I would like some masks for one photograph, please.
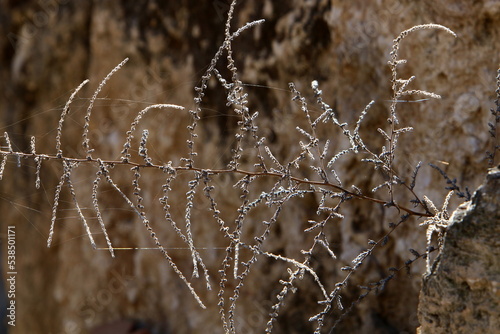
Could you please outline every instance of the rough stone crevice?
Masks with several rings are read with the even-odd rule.
[[[475,193],[471,201],[461,206],[456,210],[451,218],[449,227],[446,233],[443,249],[433,264],[431,273],[424,276],[419,305],[419,318],[421,325],[419,329],[421,334],[458,333],[493,333],[500,328],[500,243],[498,237],[500,233],[500,168],[493,168],[489,172],[484,183]]]

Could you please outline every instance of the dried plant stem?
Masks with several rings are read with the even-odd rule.
[[[78,165],[66,162],[67,165],[66,182],[68,185],[73,202],[84,227],[86,232],[88,236],[93,249],[96,249],[97,247],[85,217],[82,212],[77,200],[76,193],[71,180],[71,175],[72,169],[76,167]]]
[[[54,233],[56,217],[57,217],[57,211],[59,203],[60,194],[63,186],[66,180],[66,173],[67,171],[65,167],[63,174],[60,178],[59,183],[56,188],[54,196],[54,201],[52,209],[51,225],[50,227],[49,234],[47,242],[47,247],[50,247],[52,242]],[[68,164],[67,165],[64,161],[63,164],[66,167]]]
[[[147,231],[150,232],[151,237],[158,248],[174,271],[178,276],[185,284],[201,308],[206,309],[206,307],[203,303],[191,284],[177,266],[166,250],[162,245],[159,240],[156,234],[153,230],[148,219],[146,217],[144,212],[137,208],[134,204],[125,194],[111,178],[105,162],[99,159],[99,165],[102,173],[105,177],[107,182],[118,192],[131,208],[134,212],[135,211],[143,223]]]
[[[61,160],[80,163],[97,163],[100,161],[107,165],[128,165],[132,167],[151,168],[162,170],[164,166],[153,164],[149,165],[142,163],[138,163],[130,161],[126,162],[118,160],[105,160],[90,158],[59,158],[53,155],[44,155],[44,158],[48,160]],[[290,180],[297,182],[301,184],[310,185],[326,186],[342,192],[349,196],[370,201],[378,204],[387,205],[389,202],[348,190],[338,185],[321,181],[315,181],[299,177],[289,176]],[[219,174],[238,174],[256,177],[271,177],[282,178],[283,174],[276,172],[264,171],[256,172],[240,169],[211,169],[210,173],[214,175]],[[423,217],[433,216],[428,213],[415,211],[402,205],[395,204],[397,208],[412,215]],[[188,171],[205,172],[205,169],[196,167],[180,166],[171,167],[177,171]],[[29,157],[32,155],[21,152],[14,152],[13,154],[23,157]],[[0,149],[0,154],[5,155],[10,154],[7,152]]]
[[[66,103],[64,108],[61,114],[60,119],[58,125],[56,139],[56,146],[57,156],[62,158],[63,154],[61,147],[61,142],[62,132],[64,121],[66,116],[69,112],[69,109],[70,105],[76,96],[77,93],[81,90],[83,86],[89,82],[88,78],[82,82],[75,90],[70,97]]]
[[[131,146],[131,142],[133,137],[133,133],[140,121],[144,116],[148,112],[152,109],[170,108],[179,110],[183,110],[184,107],[172,104],[155,104],[150,106],[149,106],[140,111],[131,124],[130,129],[126,133],[126,141],[123,147],[122,154],[122,161],[126,163],[130,159],[130,155],[129,150]]]
[[[82,134],[83,140],[82,145],[87,154],[87,158],[91,157],[92,150],[90,146],[90,142],[88,136],[89,129],[90,123],[90,118],[94,103],[98,95],[112,75],[116,73],[120,68],[122,68],[129,59],[126,58],[119,64],[102,80],[91,99],[85,116],[85,122],[83,128],[83,136]]]

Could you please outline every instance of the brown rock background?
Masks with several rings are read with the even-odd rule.
[[[447,1],[349,1],[243,1],[237,6],[233,28],[263,17],[267,22],[243,33],[232,45],[242,81],[249,84],[250,107],[262,115],[260,126],[276,156],[284,161],[298,152],[296,124],[305,124],[303,115],[288,91],[288,82],[293,81],[319,113],[309,87],[311,80],[319,80],[325,101],[336,109],[341,121],[352,123],[370,100],[376,101],[364,122],[362,136],[375,148],[384,144],[375,129],[385,125],[391,90],[387,62],[393,39],[405,28],[429,22],[443,24],[457,33],[456,39],[442,32],[429,30],[412,34],[402,42],[401,56],[410,60],[402,69],[401,77],[418,76],[413,86],[443,95],[441,100],[401,104],[399,113],[402,123],[415,127],[414,133],[400,139],[397,165],[403,174],[409,174],[418,161],[438,164],[461,184],[475,190],[487,169],[484,152],[492,146],[486,129],[495,89],[495,73],[500,61],[499,2],[482,0],[469,4]],[[75,101],[64,130],[64,152],[71,156],[81,155],[81,131],[88,100],[101,79],[127,56],[131,61],[113,77],[99,96],[92,118],[90,138],[97,157],[119,159],[125,132],[138,111],[152,103],[172,103],[192,108],[194,88],[223,39],[225,16],[229,7],[225,1],[55,1],[0,1],[0,91],[0,129],[9,133],[16,149],[28,151],[29,135],[37,136],[37,151],[54,154],[56,128],[61,110],[74,88],[87,78],[91,80]],[[202,295],[209,308],[203,312],[159,253],[147,250],[119,252],[114,260],[105,252],[91,249],[68,195],[63,193],[53,247],[46,249],[54,190],[61,172],[59,164],[45,163],[42,174],[42,189],[35,190],[33,165],[10,161],[0,186],[2,237],[8,225],[17,225],[17,324],[12,333],[85,333],[94,326],[123,318],[141,319],[164,333],[221,332],[215,290]],[[380,295],[363,301],[336,329],[353,333],[412,333],[418,325],[416,311],[424,262],[413,264],[411,277],[400,275]],[[329,228],[329,237],[340,260],[334,264],[318,255],[316,271],[331,286],[344,276],[337,268],[349,263],[366,245],[367,241],[381,236],[397,212],[367,203],[355,202],[342,210],[347,219]],[[199,133],[199,165],[218,169],[228,163],[236,121],[226,103],[224,91],[213,81],[207,90]],[[236,314],[241,333],[262,332],[280,286],[276,281],[287,278],[284,264],[262,258],[246,281]],[[407,248],[425,249],[425,230],[414,220],[398,229],[388,245],[367,262],[366,269],[351,281],[352,289],[344,295],[346,305],[360,293],[356,285],[377,281],[387,275],[387,268],[401,265],[410,255]],[[149,154],[159,161],[177,163],[186,153],[188,112],[160,110],[150,112],[141,124],[150,131]],[[268,250],[299,259],[300,249],[309,248],[312,236],[303,233],[318,203],[299,202],[284,212],[268,243]],[[105,188],[100,198],[108,230],[116,247],[153,247],[147,231],[114,193]],[[313,332],[307,319],[318,311],[316,301],[320,297],[306,278],[300,290],[288,301],[275,326],[275,333]],[[215,224],[197,224],[195,228],[215,282],[224,246]],[[340,161],[339,173],[345,184],[355,184],[368,191],[380,182],[369,167],[349,158]],[[419,175],[416,192],[428,195],[439,207],[447,191],[439,173],[425,166]],[[234,219],[237,192],[230,187],[236,181],[230,177],[216,180],[220,209]],[[81,204],[90,215],[92,205],[90,197],[94,168],[84,166],[74,175]],[[148,209],[162,241],[169,247],[183,247],[169,228],[163,228],[161,206],[153,205]],[[142,189],[154,189],[145,196],[146,203],[156,203],[163,176],[151,174],[142,176]],[[184,212],[188,175],[178,183],[176,218],[182,219]],[[192,264],[187,251],[171,249],[171,255],[189,278]],[[326,127],[321,131],[332,138],[332,152],[345,148],[345,140]],[[129,182],[129,173],[125,167],[121,181]],[[206,210],[194,213],[199,220],[207,216]]]

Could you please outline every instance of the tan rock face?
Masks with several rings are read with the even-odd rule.
[[[499,213],[500,199],[500,170],[492,169],[489,173],[484,184],[476,192],[472,200],[469,204],[458,209],[452,218],[445,239],[443,250],[434,264],[430,273],[425,276],[420,296],[419,309],[420,333],[477,332],[493,333],[498,331],[500,315],[498,307],[500,296],[498,288],[499,282],[499,264],[498,238],[500,217]]]
[[[423,162],[414,191],[420,197],[427,195],[439,208],[447,192],[445,180],[426,163],[438,164],[463,188],[475,189],[481,182],[487,166],[484,152],[492,147],[487,128],[494,97],[496,70],[500,62],[499,9],[495,1],[477,1],[472,4],[458,4],[453,1],[351,1],[340,4],[324,1],[266,1],[238,3],[231,31],[255,19],[264,18],[266,22],[243,32],[232,44],[233,57],[252,113],[259,110],[259,133],[280,163],[288,162],[301,152],[299,141],[308,142],[295,128],[309,129],[306,116],[287,88],[292,81],[306,99],[313,118],[323,113],[311,89],[311,80],[317,80],[324,100],[333,108],[339,120],[353,129],[363,109],[371,100],[375,101],[361,124],[360,134],[370,150],[380,153],[385,142],[377,128],[387,129],[391,92],[391,73],[387,64],[393,41],[400,32],[415,25],[432,22],[449,27],[458,35],[457,39],[437,29],[414,32],[401,42],[400,57],[409,61],[398,69],[401,78],[416,77],[410,88],[436,92],[442,99],[396,104],[401,126],[412,126],[414,131],[399,138],[394,167],[407,183],[417,162]],[[126,57],[131,60],[111,78],[97,98],[90,120],[89,137],[94,158],[119,160],[129,126],[141,109],[158,102],[184,106],[186,110],[156,109],[147,113],[134,133],[132,155],[137,161],[142,130],[149,129],[148,153],[155,163],[181,166],[187,154],[194,90],[224,38],[225,18],[230,7],[223,1],[181,1],[118,2],[110,1],[80,2],[60,1],[0,3],[0,86],[5,98],[0,99],[0,130],[8,132],[15,149],[29,152],[29,136],[36,136],[37,152],[55,154],[56,131],[60,114],[71,92],[87,77],[90,81],[75,98],[64,124],[62,150],[67,157],[85,157],[81,138],[89,100],[101,80]],[[172,228],[159,201],[167,175],[159,170],[143,170],[140,185],[150,223],[171,257],[199,294],[208,309],[203,311],[158,250],[117,250],[115,260],[104,250],[93,251],[67,188],[62,191],[52,248],[46,248],[56,187],[62,171],[60,162],[43,162],[41,190],[35,190],[35,165],[25,158],[18,169],[16,159],[10,156],[0,188],[2,227],[15,224],[18,232],[17,324],[12,333],[85,333],[96,326],[120,319],[140,319],[162,332],[188,333],[223,332],[218,308],[219,272],[228,241],[220,231],[200,180],[192,214],[192,235],[210,274],[213,289],[206,292],[204,279],[192,279],[193,265],[190,252]],[[329,292],[347,275],[341,269],[368,247],[368,239],[378,240],[401,215],[396,209],[361,200],[351,200],[340,207],[345,219],[331,219],[322,231],[338,259],[333,260],[324,248],[315,249],[310,264]],[[338,332],[361,333],[414,332],[419,325],[416,312],[424,260],[412,264],[410,277],[400,272],[379,295],[366,297],[335,327]],[[208,81],[196,130],[197,168],[223,169],[232,159],[239,119],[227,101],[226,89],[213,78]],[[241,290],[235,316],[238,333],[262,333],[282,286],[278,280],[288,280],[287,267],[297,269],[289,263],[259,255]],[[421,220],[411,218],[394,231],[385,247],[377,247],[339,294],[346,309],[364,292],[356,286],[377,282],[391,274],[388,268],[404,266],[404,261],[413,257],[408,248],[424,251],[426,242]],[[282,209],[263,246],[263,250],[302,261],[317,232],[305,233],[310,221],[323,219],[316,212],[322,196],[316,194],[292,199]],[[98,201],[113,247],[156,248],[142,222],[108,183],[100,182]],[[273,333],[311,333],[317,324],[307,320],[324,308],[316,302],[324,297],[314,279],[307,275],[296,283],[298,291],[288,296],[273,327]],[[346,155],[336,162],[336,171],[346,189],[355,184],[363,193],[388,201],[387,190],[369,193],[387,177],[360,160],[366,156]],[[98,167],[84,163],[71,174],[78,199],[99,247],[107,247],[92,206],[92,189]],[[224,174],[211,180],[221,217],[231,229],[235,228],[242,192],[232,186],[242,175]],[[195,174],[181,171],[173,182],[168,201],[173,219],[185,230],[188,184]],[[252,245],[273,216],[274,209],[263,206],[247,217],[241,240]],[[317,126],[320,148],[330,139],[326,163],[350,143],[331,122]],[[133,174],[128,166],[117,166],[110,173],[123,192],[133,197]],[[252,200],[273,186],[275,180],[261,178],[251,188]],[[256,161],[250,138],[241,158],[242,167],[251,169]],[[294,172],[297,177],[321,180],[305,161]],[[230,267],[225,289],[226,307],[237,283]],[[401,190],[394,194],[397,203],[411,208],[411,193]],[[323,331],[327,333],[342,313],[336,309],[326,316]],[[223,54],[217,67],[226,80],[232,79]],[[467,284],[482,290],[484,281],[471,276]],[[241,261],[249,261],[253,252],[241,250]],[[266,154],[268,165],[277,168]],[[454,198],[451,208],[462,201]]]

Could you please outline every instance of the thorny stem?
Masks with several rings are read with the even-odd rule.
[[[396,133],[396,126],[399,122],[396,113],[396,106],[399,98],[404,95],[422,94],[423,95],[435,98],[440,98],[440,96],[431,92],[419,90],[408,90],[407,86],[416,78],[413,76],[407,79],[399,79],[397,71],[398,65],[406,63],[407,59],[399,59],[398,53],[401,41],[409,34],[416,31],[426,29],[437,29],[445,31],[455,37],[458,37],[453,31],[446,27],[438,24],[425,24],[415,26],[400,33],[398,37],[393,41],[393,45],[391,53],[391,60],[389,61],[392,77],[391,81],[392,85],[393,96],[390,108],[390,115],[388,121],[391,129],[390,133],[388,155],[388,161],[387,165],[390,178],[388,185],[389,187],[390,203],[394,204],[393,193],[393,180],[395,175],[393,168]]]
[[[332,326],[329,334],[333,333],[336,326],[350,313],[354,307],[358,304],[373,291],[378,291],[380,283],[385,284],[390,280],[392,280],[399,273],[404,269],[408,269],[411,264],[416,261],[422,258],[428,258],[429,254],[433,252],[437,251],[437,248],[432,248],[420,254],[413,259],[405,261],[405,264],[397,268],[393,267],[388,270],[392,273],[378,282],[370,283],[370,285],[376,286],[373,288],[365,286],[359,288],[362,288],[368,290],[359,296],[358,299],[354,300],[349,307],[347,307],[343,313],[337,318],[335,322]],[[351,271],[349,274],[353,273]]]
[[[144,168],[152,168],[163,169],[163,165],[138,163],[129,161],[103,160],[92,158],[75,158],[59,157],[56,155],[37,154],[18,152],[12,152],[0,150],[0,155],[14,155],[23,158],[34,158],[39,157],[48,160],[61,160],[66,162],[79,163],[94,163],[98,164],[99,160],[104,164],[113,166],[118,165],[123,165]],[[287,179],[294,181],[300,184],[323,186],[327,186],[342,192],[346,195],[384,205],[391,205],[411,215],[422,217],[431,217],[434,215],[427,212],[418,212],[396,203],[386,201],[354,192],[346,189],[338,185],[323,181],[315,181],[288,175]],[[217,174],[232,173],[240,174],[250,176],[260,177],[264,176],[281,178],[285,177],[282,173],[266,171],[254,172],[241,169],[210,169],[209,172],[213,175]],[[172,169],[179,171],[189,171],[206,172],[206,169],[190,166],[172,166]]]

